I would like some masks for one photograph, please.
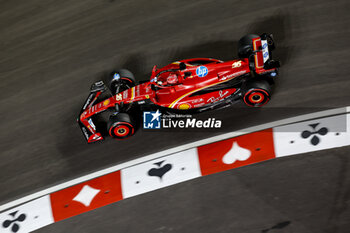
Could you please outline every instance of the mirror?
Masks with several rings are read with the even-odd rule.
[[[154,65],[152,71],[152,75],[157,71],[157,67],[158,66]]]
[[[184,75],[184,79],[186,79],[186,78],[191,76],[193,74],[190,72],[185,72]]]
[[[186,64],[182,62],[179,64],[179,69],[181,70],[185,70],[186,68]]]

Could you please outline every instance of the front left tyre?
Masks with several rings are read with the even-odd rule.
[[[112,138],[119,139],[125,139],[133,135],[135,131],[135,126],[128,113],[119,113],[116,115],[112,115],[109,120],[107,126],[107,127],[109,134]]]
[[[112,72],[108,77],[107,84],[113,95],[114,95],[130,88],[135,86],[136,84],[135,78],[133,74],[129,70],[125,69],[120,69]]]

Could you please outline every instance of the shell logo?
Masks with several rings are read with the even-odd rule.
[[[190,105],[186,103],[182,104],[181,103],[178,107],[178,109],[182,110],[186,110],[190,108]]]
[[[149,95],[145,95],[145,98],[148,99],[149,99]]]
[[[104,101],[103,104],[105,106],[107,106],[110,102],[110,100],[108,99]]]

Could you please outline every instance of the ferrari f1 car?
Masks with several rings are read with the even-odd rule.
[[[192,113],[228,106],[239,100],[243,100],[245,104],[251,107],[259,107],[264,105],[269,101],[271,94],[271,87],[278,73],[279,61],[273,60],[271,52],[275,49],[275,45],[272,34],[265,33],[259,36],[252,33],[241,38],[238,43],[238,59],[225,61],[209,58],[200,58],[188,59],[174,62],[162,68],[153,67],[152,73],[149,81],[144,81],[137,84],[133,75],[130,71],[123,69],[113,71],[106,82],[100,81],[93,84],[88,97],[80,112],[78,122],[85,137],[89,143],[99,141],[108,135],[117,139],[125,139],[134,134],[137,123],[137,119],[141,111],[159,109],[169,111]],[[109,113],[103,124],[96,123],[98,117],[102,112]]]

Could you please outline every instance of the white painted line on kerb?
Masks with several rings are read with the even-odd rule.
[[[43,196],[89,180],[132,166],[138,164],[151,160],[159,158],[171,154],[181,151],[196,147],[214,142],[242,135],[253,132],[288,124],[334,115],[342,114],[350,112],[350,107],[345,107],[341,108],[333,109],[314,113],[307,114],[276,121],[231,132],[209,138],[190,143],[152,154],[117,165],[98,171],[92,173],[54,186],[40,191],[26,196],[16,200],[9,202],[0,206],[0,212],[12,208],[16,206]]]

